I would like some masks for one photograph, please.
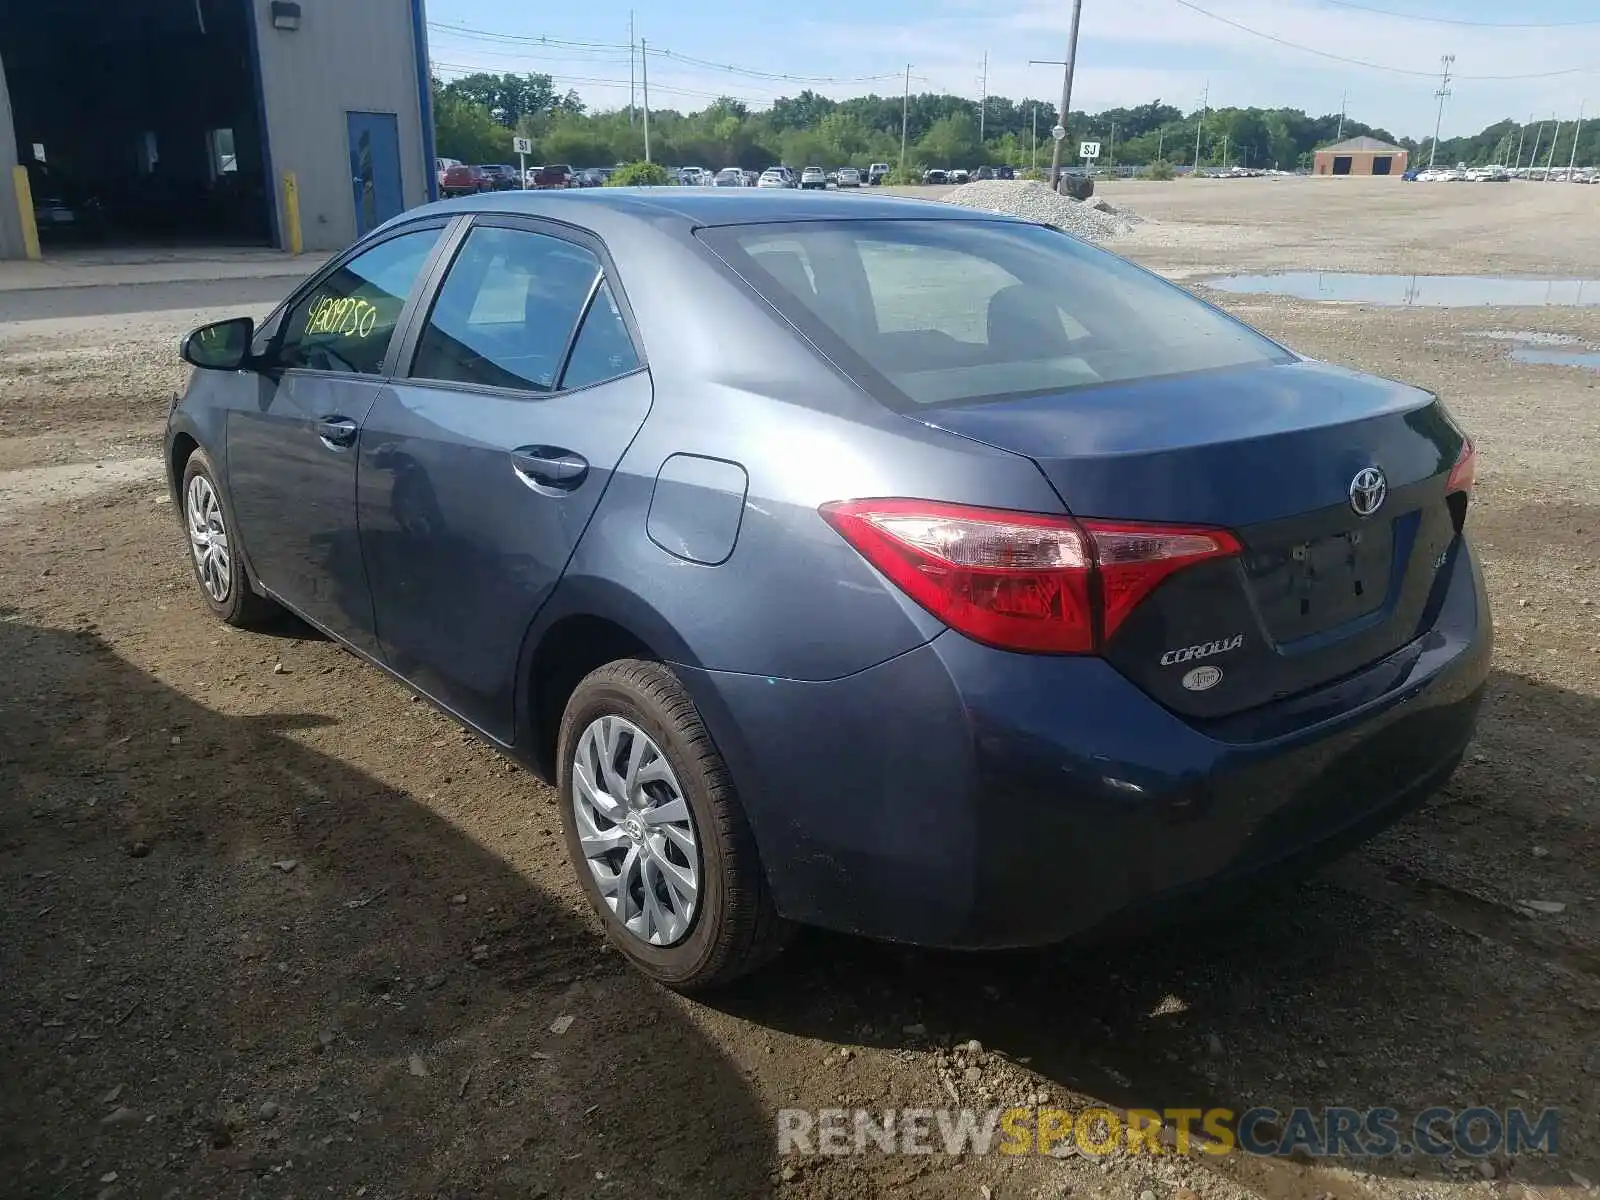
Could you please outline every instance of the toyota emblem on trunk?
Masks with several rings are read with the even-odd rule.
[[[1349,486],[1349,496],[1351,507],[1359,516],[1368,517],[1376,513],[1385,501],[1387,493],[1387,481],[1382,471],[1375,467],[1368,467],[1356,473]]]

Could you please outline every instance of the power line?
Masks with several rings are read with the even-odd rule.
[[[1285,47],[1344,64],[1413,77],[1433,78],[1434,72],[1392,66],[1349,57],[1290,41],[1243,24],[1197,5],[1190,0],[1172,0],[1176,4],[1241,31]],[[1600,68],[1589,66],[1581,66],[1562,69],[1503,75],[1456,75],[1457,80],[1492,81],[1509,81],[1590,73]]]
[[[900,72],[853,76],[813,76],[764,71],[715,61],[656,47],[649,52],[657,56],[700,67],[746,77],[801,84],[844,84],[878,82],[900,78]],[[605,43],[552,38],[547,36],[500,33],[471,27],[429,21],[430,28],[475,40],[592,50],[628,51],[632,48],[626,43]]]
[[[1600,25],[1600,18],[1594,18],[1549,22],[1489,21],[1398,12],[1354,2],[1354,0],[1321,0],[1326,4],[1404,20],[1464,27],[1514,29],[1553,29]]]
[[[625,79],[612,79],[574,75],[558,74],[552,76],[552,83],[564,87],[573,83],[613,88],[629,88],[629,81]],[[713,100],[722,98],[721,94],[707,91],[653,83],[652,90]],[[434,61],[432,65],[440,70],[472,74],[481,69],[471,65]]]

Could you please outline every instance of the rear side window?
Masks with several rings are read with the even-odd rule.
[[[1290,359],[1286,351],[1177,288],[1103,251],[1049,228],[1005,222],[954,220],[864,220],[719,227],[699,231],[702,238],[821,349],[882,401],[896,408],[968,402]]]
[[[547,392],[555,389],[563,358],[601,270],[598,258],[587,249],[554,237],[513,229],[478,226],[468,234],[439,291],[410,369],[414,378]]]
[[[586,387],[633,371],[641,364],[608,283],[603,280],[583,321],[561,381],[563,390]]]
[[[382,242],[340,266],[294,305],[283,320],[284,331],[276,353],[277,365],[282,367],[379,375],[399,316],[417,278],[439,239],[440,229],[432,228],[403,234]]]

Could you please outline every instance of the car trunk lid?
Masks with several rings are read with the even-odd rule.
[[[1166,579],[1114,632],[1103,652],[1118,669],[1168,707],[1196,718],[1224,716],[1298,693],[1359,670],[1419,635],[1430,623],[1465,506],[1446,503],[1446,480],[1464,441],[1439,403],[1424,391],[1317,363],[1300,361],[1060,392],[1049,395],[924,409],[909,415],[930,425],[1026,456],[1035,462],[1076,517],[1227,528],[1244,547],[1239,557],[1201,562]]]

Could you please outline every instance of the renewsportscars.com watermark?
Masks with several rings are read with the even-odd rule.
[[[1137,1110],[1038,1108],[781,1109],[776,1116],[779,1155],[925,1154],[970,1155],[1105,1155],[1123,1152],[1157,1155],[1199,1153],[1214,1155],[1403,1157],[1412,1155],[1484,1157],[1496,1154],[1559,1153],[1559,1110],[1467,1108],[1458,1110],[1440,1106],[1425,1109],[1406,1121],[1395,1108],[1294,1108],[1285,1114],[1270,1108]]]

